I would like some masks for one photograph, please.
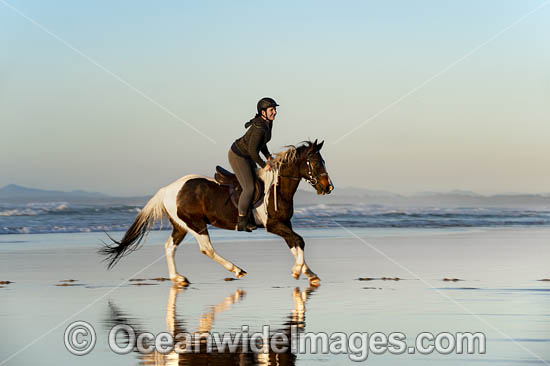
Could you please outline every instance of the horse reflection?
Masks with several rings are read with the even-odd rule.
[[[222,350],[213,349],[207,350],[205,339],[198,336],[208,334],[211,330],[217,315],[232,309],[233,305],[243,300],[246,294],[243,290],[239,289],[201,315],[198,329],[194,331],[187,330],[184,322],[178,315],[176,311],[176,302],[178,294],[186,289],[174,284],[170,289],[165,319],[168,332],[174,337],[174,343],[181,345],[168,353],[161,353],[156,350],[147,354],[138,353],[135,347],[134,350],[139,356],[140,364],[145,365],[265,365],[295,365],[296,355],[292,353],[291,341],[294,327],[294,335],[305,330],[305,305],[309,297],[317,288],[309,286],[305,291],[295,288],[292,293],[294,306],[280,329],[271,329],[267,344],[262,347],[260,352],[251,352],[250,339],[241,338],[231,352],[227,347]],[[109,308],[110,312],[106,323],[111,327],[118,324],[126,324],[133,327],[137,335],[146,332],[136,319],[123,312],[110,301]],[[273,334],[285,334],[287,342],[280,343],[282,339],[278,338],[277,345],[278,349],[287,348],[283,353],[270,348]],[[197,343],[179,343],[177,335],[190,334],[203,342]]]

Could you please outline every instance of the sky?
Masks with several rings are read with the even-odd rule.
[[[550,2],[542,0],[430,1],[301,1],[297,2],[249,1],[59,1],[55,2],[0,0],[0,186],[12,183],[36,188],[66,190],[81,189],[119,195],[146,195],[191,172],[211,176],[216,165],[228,167],[227,152],[233,141],[245,133],[244,123],[254,116],[256,101],[265,95],[275,98],[280,105],[269,147],[272,153],[307,139],[325,140],[322,154],[335,188],[352,186],[408,194],[421,191],[467,190],[485,194],[550,192],[550,118],[548,113],[550,89]]]

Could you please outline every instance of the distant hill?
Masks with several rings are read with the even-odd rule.
[[[351,188],[336,188],[330,195],[322,196],[318,196],[315,192],[298,190],[295,199],[295,204],[374,204],[403,207],[422,207],[426,206],[441,207],[496,207],[519,208],[546,208],[550,209],[550,194],[513,194],[483,195],[473,192],[456,190],[448,192],[422,192],[411,195],[402,195],[389,192],[350,187]]]
[[[0,198],[11,197],[47,197],[56,196],[79,197],[107,197],[107,195],[102,193],[94,192],[89,192],[78,190],[68,192],[51,190],[45,190],[33,188],[26,187],[13,184],[9,184],[0,189]]]
[[[0,188],[0,202],[15,203],[36,202],[63,201],[75,203],[96,203],[100,204],[104,203],[137,204],[145,203],[148,197],[115,197],[107,195],[103,193],[95,192],[89,192],[81,190],[76,190],[67,192],[63,191],[36,189],[13,184],[10,184]]]
[[[473,192],[456,190],[448,192],[423,192],[411,195],[402,195],[384,191],[352,187],[336,188],[331,195],[320,196],[306,186],[308,190],[298,189],[295,198],[295,204],[301,205],[316,204],[373,204],[402,207],[493,207],[550,209],[550,194],[515,194],[483,195]],[[89,192],[78,190],[68,192],[31,188],[10,184],[0,189],[0,202],[13,203],[60,201],[72,203],[101,204],[121,204],[143,206],[152,195],[131,197],[116,197],[97,192]]]

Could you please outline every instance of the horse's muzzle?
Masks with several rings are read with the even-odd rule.
[[[317,193],[322,195],[329,194],[334,190],[334,186],[332,183],[332,182],[328,176],[320,182],[319,187],[321,189],[317,189],[318,192]]]
[[[331,183],[325,187],[324,188],[322,194],[329,194],[333,191],[334,187]]]

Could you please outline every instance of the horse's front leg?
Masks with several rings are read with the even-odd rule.
[[[300,247],[291,249],[295,257],[296,261],[292,270],[292,274],[297,280],[302,272],[307,278],[312,286],[318,286],[320,283],[320,279],[317,274],[312,271],[307,264],[304,259],[304,246]],[[300,237],[302,239],[302,243],[304,243],[303,239]]]
[[[320,279],[308,266],[305,261],[304,254],[305,243],[302,237],[293,231],[290,222],[282,223],[281,221],[273,224],[268,224],[268,231],[283,237],[295,259],[295,263],[292,269],[292,274],[294,278],[298,279],[302,273],[307,277],[311,285],[315,286],[320,284]]]
[[[295,258],[295,263],[291,271],[292,275],[295,279],[299,279],[305,265],[304,254],[303,249],[300,248],[300,244],[298,243],[298,244],[290,248],[291,252]],[[284,239],[286,240],[288,246],[290,247],[289,240]],[[296,243],[297,241],[299,242],[299,239],[293,242]]]

